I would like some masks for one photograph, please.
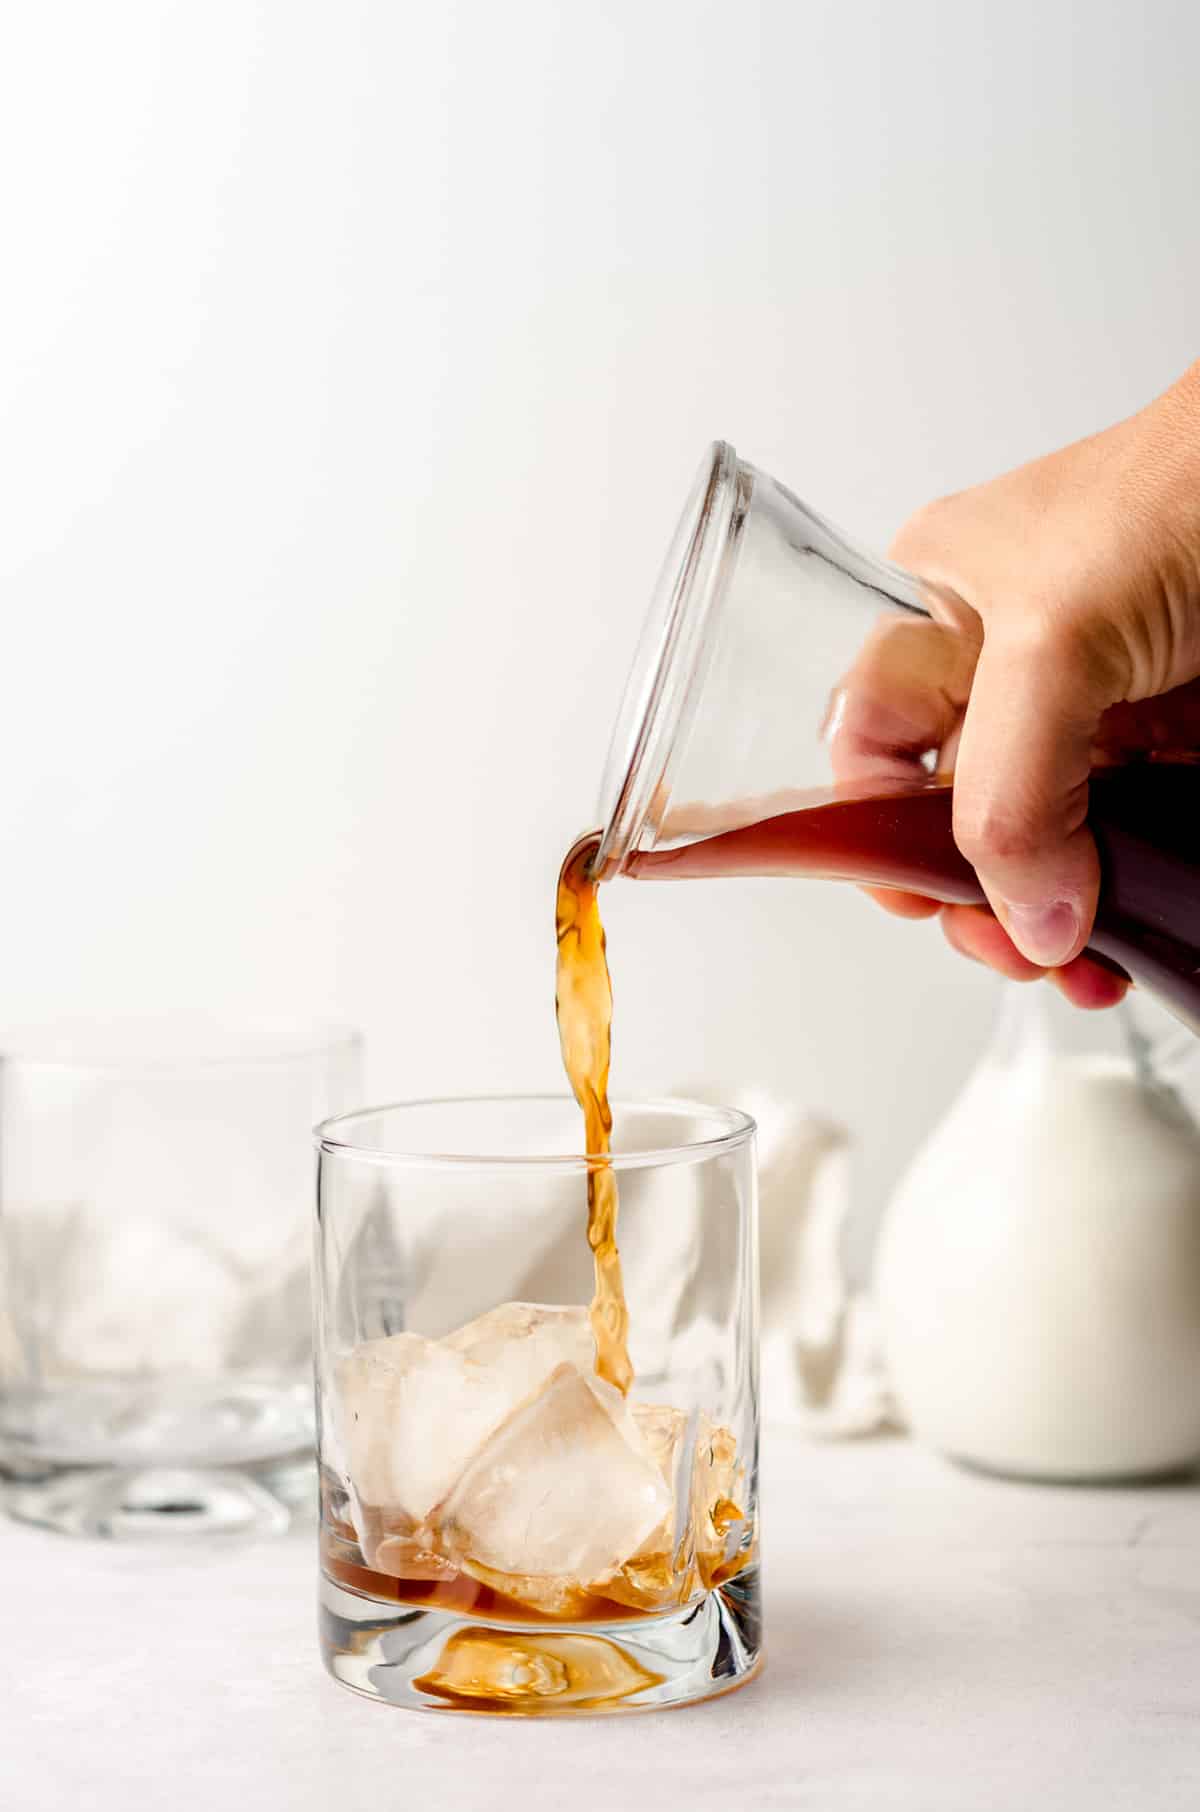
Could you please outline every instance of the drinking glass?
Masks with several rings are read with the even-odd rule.
[[[212,1019],[172,1018],[65,1026],[9,1038],[0,1053],[0,1481],[12,1515],[70,1532],[111,1537],[278,1530],[313,1489],[309,1258],[310,1128],[324,1115],[360,1100],[360,1039],[350,1030],[288,1025],[227,1025]]]
[[[634,1382],[626,1398],[598,1378],[588,1312],[594,1272],[586,1235],[588,1173],[604,1160],[580,1152],[580,1113],[572,1099],[534,1096],[416,1102],[353,1114],[320,1127],[315,1303],[321,1494],[321,1643],[329,1671],[357,1692],[401,1706],[531,1715],[664,1707],[734,1688],[756,1670],[760,1649],[757,1495],[757,1244],[753,1122],[741,1113],[679,1101],[615,1102],[613,1156]]]

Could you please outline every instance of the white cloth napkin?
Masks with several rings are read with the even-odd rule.
[[[850,1439],[902,1427],[883,1364],[874,1306],[868,1294],[849,1285],[843,1249],[851,1200],[851,1149],[848,1134],[840,1125],[808,1113],[761,1088],[733,1086],[717,1087],[693,1084],[679,1093],[738,1107],[754,1116],[758,1127],[762,1325],[761,1391],[764,1420],[801,1426],[813,1436]]]

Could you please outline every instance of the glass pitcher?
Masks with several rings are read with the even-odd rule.
[[[986,904],[976,873],[957,849],[952,832],[953,754],[981,643],[980,620],[958,596],[866,551],[724,443],[714,443],[699,473],[662,567],[615,726],[602,787],[597,872],[601,878],[805,874],[908,890],[953,903]],[[1196,1031],[1200,1023],[1200,751],[1159,749],[1151,757],[1107,762],[1093,773],[1089,821],[1099,849],[1103,884],[1089,953],[1148,987]],[[940,722],[929,715],[930,697],[945,701]]]

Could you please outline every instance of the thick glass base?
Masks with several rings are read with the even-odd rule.
[[[321,1583],[321,1643],[326,1666],[337,1680],[366,1696],[404,1707],[524,1716],[587,1714],[659,1709],[700,1701],[736,1688],[757,1672],[761,1654],[759,1571],[754,1565],[689,1606],[669,1614],[610,1623],[504,1623],[412,1607],[350,1591],[323,1573]]]
[[[0,1477],[2,1507],[14,1518],[68,1534],[121,1540],[218,1536],[282,1535],[298,1516],[312,1516],[315,1503],[315,1468],[311,1452],[304,1451],[273,1461],[235,1468],[189,1467],[174,1465],[134,1467],[61,1467],[35,1478]]]
[[[94,1379],[23,1393],[9,1392],[0,1408],[0,1476],[4,1506],[14,1517],[67,1533],[116,1539],[278,1533],[287,1528],[299,1506],[308,1512],[316,1499],[310,1394],[301,1382],[279,1377],[220,1376]]]

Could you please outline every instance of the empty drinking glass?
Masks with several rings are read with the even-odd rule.
[[[116,1536],[286,1528],[291,1506],[311,1491],[312,1459],[309,1206],[312,1192],[310,1129],[325,1113],[352,1105],[360,1087],[360,1043],[353,1031],[275,1025],[248,1027],[177,1018],[49,1029],[9,1042],[0,1057],[0,1477],[13,1515],[76,1533]]]
[[[668,1706],[729,1690],[753,1673],[759,1658],[757,1494],[757,1260],[753,1122],[740,1113],[682,1102],[615,1103],[613,1159],[633,1383],[626,1396],[598,1376],[589,1306],[595,1276],[586,1234],[588,1175],[604,1161],[579,1153],[580,1110],[566,1097],[520,1097],[413,1103],[354,1114],[320,1127],[316,1305],[321,1489],[322,1645],[331,1673],[362,1693],[404,1706],[536,1714]]]

